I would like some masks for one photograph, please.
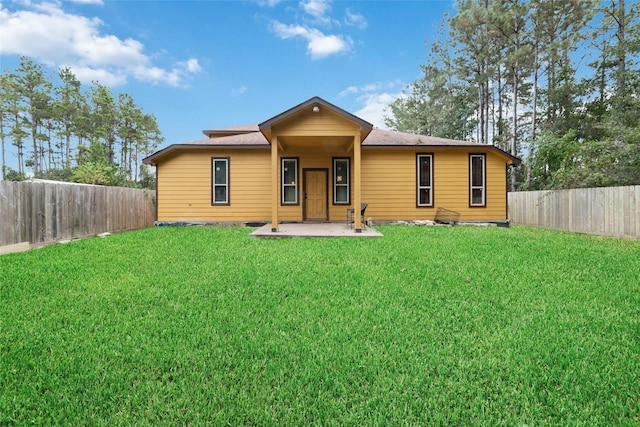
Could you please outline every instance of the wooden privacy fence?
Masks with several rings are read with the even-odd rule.
[[[565,190],[514,192],[508,194],[509,218],[511,223],[608,236],[640,238],[640,186],[626,186],[622,187],[589,188]]]
[[[155,218],[155,191],[128,188],[36,181],[14,182],[0,181],[0,246],[10,245],[25,242],[36,244],[95,235],[106,232],[115,232],[153,226]]]

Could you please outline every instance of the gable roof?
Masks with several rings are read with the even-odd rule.
[[[467,148],[493,151],[503,157],[512,165],[522,164],[520,159],[492,145],[394,131],[374,129],[372,124],[318,97],[314,97],[259,124],[255,124],[207,130],[202,131],[209,139],[170,145],[143,159],[144,164],[155,165],[160,158],[177,150],[190,149],[233,148],[270,148],[269,137],[273,126],[298,114],[316,107],[325,108],[360,126],[362,137],[362,148],[404,147],[435,147]]]
[[[508,159],[514,165],[522,164],[520,159],[494,146],[485,144],[400,132],[376,129],[372,129],[368,136],[362,143],[362,148],[411,147],[440,148],[444,147],[459,148],[468,148],[493,151]],[[241,129],[231,128],[203,131],[212,135],[224,135],[207,139],[171,145],[149,156],[142,161],[146,164],[155,165],[157,160],[165,155],[177,150],[186,149],[235,148],[269,148],[270,144],[265,137],[258,129],[258,125],[249,125],[240,127]]]
[[[330,103],[319,97],[315,96],[306,101],[291,108],[263,122],[258,125],[260,131],[265,135],[271,131],[272,126],[289,118],[303,111],[310,110],[315,107],[319,107],[325,108],[344,118],[357,124],[365,132],[371,131],[374,128],[372,124]]]

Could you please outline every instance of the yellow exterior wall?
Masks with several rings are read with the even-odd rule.
[[[461,212],[461,220],[506,220],[506,187],[505,159],[490,150],[485,152],[462,149],[369,148],[362,147],[362,200],[370,204],[365,215],[377,221],[394,220],[433,219],[438,206]],[[222,222],[271,221],[271,169],[269,148],[221,149],[180,150],[162,159],[158,166],[158,221],[197,221]],[[299,206],[279,206],[279,221],[301,221],[303,214],[303,169],[308,168],[327,169],[329,221],[345,221],[347,205],[333,205],[332,175],[333,171],[332,157],[351,157],[351,183],[353,184],[353,155],[345,153],[341,145],[326,145],[315,143],[290,145],[279,157],[297,157],[299,161]],[[432,153],[434,170],[434,208],[416,207],[416,153]],[[230,206],[211,206],[211,157],[230,157]],[[486,154],[486,207],[469,207],[469,152]],[[353,201],[353,186],[350,195]]]
[[[271,212],[271,188],[270,151],[266,149],[212,149],[182,150],[161,160],[157,170],[158,188],[158,221],[206,221],[210,222],[249,221],[267,221]],[[212,206],[211,157],[229,157],[230,189],[230,206]]]
[[[507,219],[506,206],[506,161],[490,150],[486,152],[474,150],[459,149],[369,148],[364,148],[362,154],[362,201],[369,203],[365,216],[378,220],[403,220],[414,219],[433,220],[437,208],[441,207],[460,212],[462,220],[503,220]],[[469,153],[486,154],[486,207],[469,207]],[[417,173],[416,158],[417,153],[424,154],[433,154],[433,186],[434,192],[433,207],[417,207],[416,186]]]
[[[303,199],[304,183],[303,169],[326,169],[327,173],[328,198],[329,220],[334,221],[346,221],[346,209],[350,206],[344,205],[333,205],[333,191],[332,184],[333,164],[332,157],[338,157],[345,158],[350,156],[343,151],[336,148],[335,149],[318,146],[302,147],[289,149],[284,154],[280,152],[280,157],[299,157],[299,198]],[[281,221],[301,221],[303,218],[303,206],[302,203],[298,206],[280,206],[279,211],[279,216]],[[280,182],[280,167],[279,172],[278,182]]]
[[[294,117],[288,119],[283,123],[274,126],[274,131],[279,136],[293,136],[297,137],[310,136],[324,137],[327,136],[341,136],[359,133],[359,126],[322,107],[318,113],[306,111]]]

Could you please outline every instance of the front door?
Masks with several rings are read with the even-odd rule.
[[[304,207],[304,220],[328,220],[328,210],[327,179],[328,171],[325,169],[306,169],[304,172],[304,190],[305,194]]]

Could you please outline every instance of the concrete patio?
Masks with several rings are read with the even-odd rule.
[[[324,238],[347,237],[363,237],[367,238],[380,237],[384,236],[372,227],[364,227],[360,233],[356,233],[350,226],[343,222],[341,223],[288,223],[280,224],[278,232],[272,232],[272,227],[270,223],[259,228],[250,234],[250,237],[267,238],[293,238],[297,237],[304,238]]]

